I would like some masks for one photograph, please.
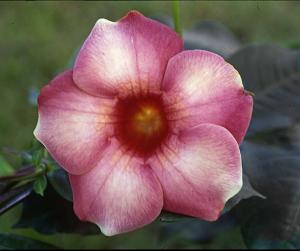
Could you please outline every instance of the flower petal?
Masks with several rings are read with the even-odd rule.
[[[117,22],[111,22],[105,19],[99,19],[81,49],[77,57],[74,67],[74,82],[81,88],[89,93],[96,95],[110,95],[134,93],[143,93],[150,90],[159,90],[165,69],[168,61],[172,56],[181,51],[183,47],[183,43],[180,37],[176,33],[166,26],[158,22],[145,17],[137,11],[131,11],[128,15]]]
[[[165,96],[166,102],[168,103],[169,119],[176,122],[176,127],[180,129],[190,128],[201,123],[210,123],[220,125],[228,129],[240,144],[243,139],[250,122],[253,104],[253,98],[244,91],[240,76],[236,70],[221,57],[211,52],[199,50],[193,51],[184,51],[175,56],[169,61],[163,83],[163,89],[167,92]]]
[[[149,160],[149,164],[158,177],[163,188],[164,200],[164,209],[173,212],[201,218],[205,220],[216,220],[224,206],[225,202],[239,191],[242,185],[242,177],[241,158],[238,144],[230,132],[221,126],[210,124],[202,124],[190,130],[182,131],[178,138],[174,136],[156,155]]]
[[[38,123],[34,132],[35,137],[43,144],[58,163],[69,172],[76,174],[80,174],[86,172],[95,166],[101,157],[101,153],[107,144],[107,138],[109,134],[113,129],[112,125],[114,118],[111,111],[114,103],[113,99],[107,99],[91,96],[81,90],[73,83],[72,76],[72,70],[69,70],[59,75],[46,86],[42,90],[38,99],[39,117]]]
[[[79,176],[70,175],[70,179],[73,191],[74,211],[80,219],[96,223],[104,234],[109,236],[133,230],[141,227],[153,221],[159,214],[163,206],[163,197],[161,185],[149,166],[145,165],[142,160],[131,156],[118,147],[118,144],[115,140],[106,150],[104,154],[105,157],[99,162],[98,166],[87,173]]]

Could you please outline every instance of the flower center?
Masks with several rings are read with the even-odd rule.
[[[163,102],[160,96],[154,95],[147,95],[149,96],[137,97],[129,97],[119,100],[116,107],[118,119],[115,129],[117,138],[126,146],[143,157],[150,155],[159,147],[168,134],[169,130],[168,122],[165,115]]]

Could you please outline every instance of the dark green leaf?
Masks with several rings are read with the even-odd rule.
[[[190,50],[195,49],[202,49],[214,52],[223,56],[223,57],[227,57],[238,50],[241,47],[240,43],[231,31],[226,27],[222,24],[214,21],[203,21],[195,26],[194,28],[188,31],[183,34],[185,48]]]
[[[22,164],[25,165],[32,164],[33,162],[32,158],[32,154],[28,153],[30,152],[22,151],[24,152],[20,152],[19,154],[22,160]]]
[[[173,20],[170,16],[164,15],[154,15],[150,16],[150,18],[159,22],[168,26],[173,29],[174,25]]]
[[[35,166],[39,166],[37,165],[41,164],[42,158],[43,160],[44,153],[44,149],[40,149],[36,151],[35,151],[32,156],[32,161]]]
[[[228,60],[239,72],[243,80],[244,85],[246,89],[255,93],[253,118],[248,133],[249,136],[261,131],[290,126],[299,121],[300,95],[299,80],[300,82],[299,65],[299,51],[282,48],[274,45],[263,44],[265,45],[252,45],[244,48],[231,56]]]
[[[190,219],[188,220],[193,219],[197,220],[198,219],[189,216],[177,214],[169,212],[163,211],[162,211],[159,217],[160,221],[165,222],[175,222]]]
[[[42,196],[44,195],[44,190],[46,189],[47,185],[47,179],[45,175],[40,176],[38,179],[36,179],[33,184],[33,189],[35,192],[36,193]]]
[[[57,168],[59,169],[54,169],[54,170],[48,173],[48,177],[51,184],[56,191],[65,199],[69,201],[72,201],[72,192],[69,180],[68,175],[62,168]]]
[[[235,211],[238,217],[242,227],[242,232],[244,236],[246,244],[250,247],[254,247],[260,243],[276,245],[283,245],[283,243],[291,241],[295,236],[299,228],[300,202],[300,157],[293,152],[287,149],[274,146],[263,145],[245,142],[242,149],[242,153],[245,173],[248,175],[255,189],[266,196],[266,199],[253,198],[241,202]]]
[[[207,242],[209,240],[226,231],[232,228],[235,224],[234,218],[231,215],[227,214],[221,216],[218,220],[214,222],[210,222],[195,218],[190,217],[180,218],[180,220],[176,219],[170,224],[166,221],[161,222],[161,228],[159,237],[159,241],[163,244],[185,240],[191,243]]]
[[[227,202],[223,211],[223,213],[227,213],[228,212],[241,201],[252,197],[259,197],[263,199],[267,198],[266,197],[258,192],[258,191],[254,189],[250,182],[248,176],[244,172],[243,177],[243,184],[242,188],[238,194],[233,197],[228,201]]]
[[[12,234],[0,233],[0,250],[16,250],[18,249],[29,250],[58,249],[52,245],[36,240],[26,237],[18,235]]]
[[[204,21],[200,22],[186,32],[183,32],[184,47],[189,50],[198,49],[202,49],[214,52],[223,56],[223,57],[227,57],[238,50],[242,46],[234,34],[225,26],[221,23],[209,20]],[[168,26],[173,29],[173,20],[169,16],[163,15],[154,15],[156,16],[151,16],[151,18],[164,24]]]
[[[72,203],[64,199],[49,185],[46,189],[43,197],[33,193],[24,201],[23,206],[23,211],[19,222],[13,227],[18,228],[32,228],[39,232],[44,234],[65,233],[95,234],[99,234],[101,233],[98,227],[94,224],[80,221],[74,213]]]
[[[9,164],[1,155],[0,158],[0,176],[4,176],[12,174],[14,171],[13,167],[9,165]]]
[[[243,200],[234,208],[234,212],[238,216],[245,242],[250,248],[273,248],[292,247],[291,243],[298,233],[299,226],[300,184],[300,166],[299,157],[300,153],[299,120],[300,95],[299,82],[300,78],[299,71],[299,51],[286,49],[273,45],[251,45],[241,50],[230,57],[228,61],[235,66],[241,75],[245,88],[255,93],[253,117],[247,135],[246,140],[241,147],[243,162],[243,171],[251,185],[255,190],[264,195],[266,199],[255,197]]]

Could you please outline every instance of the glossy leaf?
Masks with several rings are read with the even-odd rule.
[[[261,241],[272,244],[275,242],[281,245],[283,241],[290,241],[296,234],[299,229],[300,203],[300,156],[294,153],[300,149],[296,149],[291,150],[276,146],[271,146],[245,142],[243,146],[243,160],[245,171],[248,175],[255,189],[266,196],[266,199],[252,198],[248,200],[241,202],[236,211],[242,227],[242,231],[248,246],[251,247]]]
[[[243,175],[243,184],[242,188],[238,194],[233,197],[228,201],[227,202],[223,211],[223,213],[227,213],[228,212],[239,203],[243,200],[246,199],[253,197],[258,197],[263,199],[267,198],[265,196],[260,193],[255,189],[253,187],[249,180],[249,178],[245,172]]]
[[[261,45],[257,44],[246,47],[229,57],[229,62],[235,66],[241,75],[245,88],[255,93],[253,117],[246,138],[241,147],[243,162],[243,172],[254,189],[267,198],[263,199],[254,197],[243,200],[234,208],[234,213],[238,216],[245,242],[249,248],[287,248],[296,247],[291,244],[299,232],[300,178],[300,166],[299,157],[300,153],[299,126],[299,108],[300,94],[299,83],[300,79],[299,70],[299,51],[287,49],[272,45]]]
[[[69,180],[68,175],[62,168],[58,168],[48,173],[48,178],[51,184],[58,194],[68,201],[72,201],[72,193],[71,186]]]
[[[254,100],[254,107],[253,118],[248,131],[248,135],[253,135],[258,132],[265,130],[287,127],[292,125],[299,121],[300,96],[299,51],[282,48],[274,45],[263,44],[265,45],[252,45],[245,48],[232,55],[228,60],[239,72],[243,80],[244,85],[246,89],[255,93]]]

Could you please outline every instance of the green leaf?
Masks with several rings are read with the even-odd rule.
[[[45,175],[42,176],[38,178],[38,179],[34,181],[33,188],[34,191],[38,194],[42,196],[44,196],[44,190],[46,189],[47,185],[47,179]]]
[[[94,234],[101,234],[99,228],[94,224],[80,221],[73,211],[73,204],[70,202],[64,199],[55,191],[51,185],[48,185],[46,189],[43,198],[35,193],[32,193],[23,203],[23,209],[22,214],[18,222],[13,228],[32,228],[39,232],[44,234],[67,233]]]
[[[300,160],[299,155],[300,151],[299,122],[300,93],[299,82],[300,78],[299,69],[299,51],[268,44],[254,44],[246,47],[231,56],[228,60],[239,72],[242,78],[245,89],[255,93],[253,116],[244,142],[241,147],[243,163],[243,173],[247,178],[253,189],[266,197],[265,199],[253,197],[241,201],[233,210],[238,219],[245,242],[248,248],[267,248],[300,247],[299,243],[290,244],[297,236],[299,231],[300,201]]]
[[[159,220],[163,222],[174,222],[186,220],[190,220],[193,219],[198,220],[198,219],[193,217],[179,214],[163,211],[162,211],[159,217]]]
[[[216,237],[223,234],[233,228],[235,222],[230,214],[225,214],[227,215],[223,215],[216,221],[211,222],[190,217],[190,218],[186,217],[179,220],[164,222],[160,222],[159,243],[165,247],[169,248],[174,247],[178,247],[178,241],[184,241],[192,244],[198,244],[198,248],[200,243],[206,243],[211,240],[215,240]],[[171,224],[167,222],[173,222]],[[173,245],[170,247],[169,245]]]
[[[149,16],[149,18],[150,18],[159,22],[170,27],[172,29],[174,29],[174,24],[173,20],[170,16],[161,14],[159,13],[154,13],[154,14]]]
[[[72,193],[71,186],[69,181],[68,174],[61,168],[57,168],[47,174],[50,183],[56,191],[57,192],[65,199],[69,201],[72,201]]]
[[[10,166],[8,162],[1,156],[0,157],[0,176],[5,176],[10,175],[15,172],[14,171],[14,170],[12,166]]]
[[[248,132],[248,136],[267,130],[288,127],[299,121],[300,93],[299,82],[300,78],[299,65],[300,56],[299,55],[299,50],[293,50],[269,44],[256,44],[244,48],[231,56],[228,60],[239,72],[242,78],[245,89],[255,93],[254,100],[254,104],[253,117]]]
[[[207,50],[218,54],[226,58],[227,57],[241,48],[241,44],[235,35],[225,26],[221,23],[214,21],[210,20],[206,20],[196,24],[194,27],[183,34],[184,41],[184,45],[185,49],[189,50],[198,49]]]
[[[34,249],[32,250],[41,249],[58,249],[58,248],[52,245],[36,240],[26,237],[14,234],[0,233],[0,250],[7,250],[26,249]]]
[[[35,151],[32,156],[32,161],[34,165],[38,166],[41,162],[43,155],[43,150],[41,149],[36,151]]]
[[[265,199],[266,197],[260,193],[255,189],[254,189],[249,180],[249,178],[245,172],[243,175],[243,184],[242,188],[238,194],[237,194],[229,200],[228,200],[222,213],[226,213],[228,212],[237,205],[240,201],[253,197],[257,197]]]
[[[24,151],[19,154],[22,160],[22,164],[25,165],[32,164],[33,162],[33,158],[32,154],[26,151]]]
[[[293,240],[299,230],[300,216],[300,157],[289,150],[275,146],[267,146],[245,142],[242,149],[243,162],[245,171],[249,176],[255,189],[266,196],[266,200],[255,197],[241,202],[236,208],[235,212],[240,223],[245,242],[249,248],[254,248],[263,244],[273,248],[277,245],[277,248]],[[300,248],[299,242],[296,247]]]

